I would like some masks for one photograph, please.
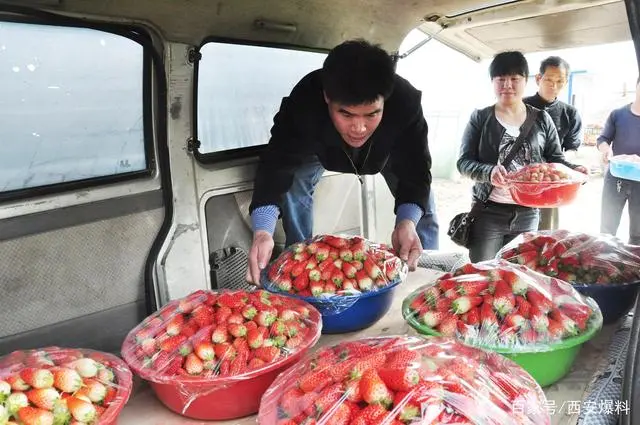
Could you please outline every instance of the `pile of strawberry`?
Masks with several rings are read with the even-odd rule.
[[[472,345],[530,349],[534,346],[550,344],[581,333],[591,325],[590,319],[598,317],[599,311],[596,302],[588,301],[565,282],[536,273],[525,267],[514,265],[503,260],[475,264],[466,264],[452,273],[445,274],[433,283],[422,288],[408,297],[409,308],[404,315],[410,322],[415,321],[446,336],[454,336]]]
[[[526,166],[516,172],[509,175],[509,179],[516,182],[533,183],[559,183],[572,182],[573,180],[570,174],[570,169],[561,164],[549,163],[534,163]]]
[[[122,354],[128,365],[145,379],[153,381],[170,379],[176,375],[208,378],[234,376],[257,370],[315,343],[319,337],[321,325],[320,315],[316,309],[301,300],[271,294],[265,291],[229,291],[223,292],[197,291],[182,299],[173,301],[145,320],[128,334],[123,345]]]
[[[505,247],[498,253],[498,257],[514,263],[522,264],[539,272],[568,282],[586,284],[628,283],[640,281],[640,248],[627,245],[615,238],[607,235],[592,236],[587,234],[562,230],[524,233]]]
[[[268,266],[265,287],[273,286],[278,291],[295,294],[306,297],[314,297],[340,295],[352,295],[376,290],[398,282],[406,275],[406,268],[390,247],[380,244],[373,244],[360,237],[342,237],[330,235],[320,235],[307,242],[298,243],[290,247]]]
[[[520,367],[500,355],[465,346],[450,339],[434,338],[427,340],[415,337],[382,337],[347,342],[320,350],[279,376],[263,397],[258,419],[260,425],[300,425],[331,424],[335,425],[414,424],[431,425],[442,424],[543,425],[551,423],[545,408],[545,397],[537,383]]]
[[[128,399],[131,389],[131,373],[121,361],[114,356],[86,350],[74,350],[51,347],[43,350],[14,352],[0,360],[0,425],[76,425],[108,423],[112,422]]]

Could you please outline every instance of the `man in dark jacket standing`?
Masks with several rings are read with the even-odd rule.
[[[537,94],[523,99],[525,103],[547,112],[551,117],[557,130],[563,152],[570,151],[577,151],[582,141],[582,121],[576,108],[558,99],[559,94],[567,84],[570,71],[569,64],[563,59],[557,56],[551,56],[541,62],[539,73],[534,77],[539,88]],[[558,208],[541,209],[539,230],[545,230],[557,228],[559,223]]]
[[[360,40],[344,42],[330,52],[321,69],[306,75],[283,100],[279,111],[274,118],[270,141],[260,160],[255,181],[253,198],[250,207],[254,236],[249,255],[248,281],[258,284],[260,271],[268,264],[274,245],[273,234],[278,217],[286,213],[285,206],[293,200],[285,198],[292,188],[297,173],[309,170],[316,183],[324,169],[358,176],[382,173],[395,200],[396,223],[391,242],[403,260],[407,260],[411,269],[415,268],[423,247],[416,229],[428,218],[431,178],[431,160],[427,140],[427,126],[421,106],[421,92],[396,74],[392,58],[383,49]]]

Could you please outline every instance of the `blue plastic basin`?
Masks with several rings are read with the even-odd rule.
[[[633,306],[636,299],[637,292],[640,287],[640,281],[626,284],[580,284],[576,283],[572,286],[579,292],[594,299],[600,307],[603,317],[603,324],[610,324],[619,320],[622,316],[626,315]]]
[[[636,181],[640,181],[640,163],[636,163],[628,161],[612,158],[609,164],[609,170],[612,176],[619,178],[631,180]]]
[[[387,313],[391,306],[395,289],[401,282],[399,279],[380,289],[353,296],[335,296],[328,298],[305,297],[281,291],[271,284],[266,278],[266,274],[263,270],[262,277],[262,285],[265,290],[282,295],[303,300],[313,305],[322,314],[322,334],[338,334],[351,332],[367,328],[377,322]]]

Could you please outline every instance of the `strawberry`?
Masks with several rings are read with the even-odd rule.
[[[353,257],[354,261],[364,262],[365,260],[365,253],[367,250],[367,248],[364,242],[364,241],[353,244],[350,248],[353,254]]]
[[[337,383],[326,388],[319,394],[318,398],[314,401],[314,405],[316,413],[321,415],[328,411],[337,403],[339,402],[344,392],[343,384]]]
[[[329,258],[329,253],[330,249],[329,246],[323,244],[321,245],[319,244],[315,255],[315,259],[319,262],[321,262]]]
[[[260,368],[267,364],[266,363],[266,362],[260,358],[254,357],[248,362],[247,369],[251,370]]]
[[[565,328],[561,323],[557,321],[552,319],[548,319],[548,325],[547,330],[549,334],[549,335],[553,340],[557,339],[561,339],[565,336],[566,332]]]
[[[475,280],[463,281],[459,282],[455,289],[456,289],[457,293],[464,296],[475,296],[480,295],[489,288],[489,281],[483,280],[473,279]]]
[[[549,313],[549,319],[552,319],[557,322],[564,327],[565,331],[565,335],[577,335],[579,332],[578,326],[575,321],[570,318],[559,309],[554,307]]]
[[[254,356],[266,362],[266,363],[270,363],[274,361],[279,357],[280,353],[280,349],[276,347],[272,346],[268,347],[264,345],[263,347],[259,347],[254,350]]]
[[[20,377],[25,383],[31,387],[36,388],[49,388],[53,385],[54,381],[54,377],[51,371],[45,369],[29,368],[25,368],[19,373]]]
[[[397,368],[393,369],[389,368],[378,369],[379,376],[388,388],[393,391],[409,391],[418,384],[420,377],[417,369],[411,368]]]
[[[357,403],[362,402],[362,396],[360,388],[360,379],[356,380],[350,380],[346,382],[345,389],[345,393],[346,399],[352,402]]]
[[[235,357],[237,350],[231,344],[227,343],[214,344],[215,357],[222,361],[229,360],[229,361]]]
[[[343,281],[342,286],[342,291],[347,293],[350,292],[356,292],[358,287],[355,279],[351,279],[347,278]]]
[[[530,289],[525,296],[532,306],[534,306],[543,313],[545,314],[549,313],[554,306],[553,302],[544,294],[534,289]]]
[[[592,310],[586,305],[575,303],[572,304],[566,303],[559,306],[560,310],[569,318],[575,322],[580,330],[584,330],[586,328],[586,324],[592,313]]]
[[[325,282],[324,288],[323,290],[325,294],[335,294],[337,291],[337,285],[332,282],[327,282],[326,284]]]
[[[314,297],[318,297],[324,293],[324,283],[321,281],[312,281],[309,286],[311,293]]]
[[[230,308],[226,306],[221,306],[223,307],[219,307],[215,313],[215,322],[219,325],[226,324],[227,319],[231,316],[232,312],[231,308]]]
[[[421,365],[422,356],[420,352],[416,350],[406,349],[404,348],[399,350],[395,350],[387,355],[385,367],[390,368],[402,368],[411,367],[415,368]]]
[[[515,296],[511,293],[496,294],[493,300],[493,306],[496,311],[499,315],[503,317],[512,311],[515,307]]]
[[[515,331],[516,331],[524,327],[527,322],[525,318],[520,315],[514,313],[510,313],[505,316],[504,321],[504,325],[510,328]]]
[[[309,276],[313,270],[312,270],[307,274],[302,274],[297,277],[293,280],[292,287],[298,292],[302,291],[308,288],[309,286]],[[288,290],[280,288],[283,290],[288,291]]]
[[[328,425],[348,425],[352,414],[351,408],[345,404],[339,404],[331,411],[330,416],[326,417],[326,422],[324,416],[321,423]]]
[[[106,396],[107,391],[107,387],[100,382],[95,379],[89,378],[84,381],[86,393],[91,402],[96,403],[101,403]]]
[[[400,275],[399,269],[401,266],[399,262],[390,260],[383,263],[384,275],[389,281],[394,281],[399,278],[399,273]]]
[[[193,375],[199,375],[204,371],[204,366],[202,360],[198,356],[191,352],[186,358],[184,364],[184,368],[188,374]]]
[[[53,425],[54,421],[54,416],[52,412],[42,409],[34,407],[23,407],[17,411],[17,417],[22,424],[27,425]]]
[[[363,409],[354,417],[350,423],[350,425],[372,425],[379,424],[383,423],[384,419],[388,414],[388,411],[380,404],[375,404],[367,406]]]
[[[228,326],[225,324],[219,324],[212,333],[211,341],[216,344],[220,344],[228,342],[229,338],[228,330]]]
[[[234,358],[231,362],[229,370],[229,374],[233,376],[235,375],[239,375],[243,373],[247,370],[248,358],[248,354],[242,354],[244,355],[239,355]]]
[[[353,252],[348,248],[342,248],[339,252],[339,258],[345,262],[349,262],[353,261]]]
[[[350,264],[358,271],[362,270],[363,268],[364,267],[362,262],[360,261],[351,261]]]
[[[239,313],[232,313],[227,319],[226,323],[228,324],[226,325],[237,324],[243,324],[244,322],[244,317]]]
[[[96,417],[96,411],[95,407],[92,403],[73,396],[66,398],[67,405],[70,412],[74,419],[78,421],[83,422],[89,423],[93,422]]]
[[[383,275],[382,271],[374,261],[369,257],[364,260],[364,270],[369,277],[374,280]]]
[[[342,271],[336,268],[333,272],[331,276],[331,280],[335,286],[340,287],[345,277],[345,276]]]
[[[304,340],[304,339],[302,335],[297,335],[288,339],[285,344],[285,347],[289,349],[293,349],[301,345]]]
[[[372,289],[373,285],[373,280],[365,270],[360,270],[356,272],[356,280],[358,284],[359,289],[363,291],[369,291]]]
[[[333,261],[334,267],[335,265],[334,271],[337,270],[341,270],[343,262],[343,260],[338,258]]]
[[[183,326],[185,322],[183,315],[179,314],[169,321],[166,326],[165,333],[170,336],[176,336],[180,334]]]
[[[393,398],[392,394],[378,374],[374,369],[370,369],[365,371],[360,381],[360,388],[363,400],[369,404],[379,404],[388,407],[391,405]]]
[[[537,342],[538,338],[538,334],[534,328],[530,327],[526,329],[521,333],[521,339],[523,344],[533,344]]]
[[[447,313],[440,311],[426,311],[421,317],[422,322],[427,326],[433,328],[437,327],[447,315]]]
[[[549,320],[546,314],[542,313],[537,307],[532,306],[531,309],[530,321],[534,330],[543,333],[547,332],[549,325]]]
[[[333,383],[333,379],[332,376],[328,370],[320,370],[308,372],[299,379],[298,384],[298,388],[305,393],[319,392],[329,385]]]
[[[318,266],[318,262],[314,259],[316,258],[312,258],[308,259],[305,265],[305,270],[310,270],[314,269]]]
[[[14,392],[9,395],[5,401],[4,405],[10,415],[15,414],[19,410],[24,407],[29,406],[29,401],[25,393],[21,392]]]
[[[48,410],[52,410],[56,402],[60,397],[58,391],[52,388],[41,388],[37,389],[31,389],[25,393],[29,401],[34,405],[39,408]]]
[[[451,309],[453,313],[458,315],[463,314],[467,312],[472,308],[478,306],[483,302],[483,298],[479,296],[461,296],[452,300]]]
[[[253,329],[257,329],[258,327],[257,323],[253,321],[247,321],[249,322],[245,322],[244,325],[247,331],[248,332]]]
[[[116,388],[112,387],[108,387],[103,401],[102,404],[105,407],[109,407],[116,397],[118,392]]]
[[[326,235],[322,237],[322,241],[331,247],[339,249],[341,249],[345,248],[349,246],[349,240],[344,238],[331,235]]]
[[[212,343],[206,341],[197,343],[194,347],[194,352],[201,360],[205,361],[214,360],[215,356],[215,352]]]
[[[230,323],[228,326],[228,331],[232,336],[237,338],[245,336],[247,334],[247,330],[245,326],[242,324]]]
[[[436,311],[448,313],[451,308],[452,300],[448,298],[441,298],[436,301],[434,308],[435,310]]]
[[[529,319],[531,316],[531,309],[532,309],[531,305],[524,297],[520,296],[516,296],[515,301],[517,309],[516,308],[517,313],[526,319]]]
[[[456,334],[457,326],[457,322],[458,320],[456,316],[452,315],[447,315],[441,322],[437,327],[437,330],[444,336],[453,336]]]
[[[187,338],[183,335],[178,335],[176,336],[171,336],[164,340],[158,343],[158,348],[162,351],[169,352],[173,352],[186,342]]]
[[[354,356],[349,363],[348,370],[350,379],[360,379],[366,371],[372,369],[376,370],[384,364],[386,360],[386,356],[382,351],[365,357],[359,357]],[[334,375],[334,379],[343,373],[336,367],[333,371],[337,372],[338,375]]]
[[[248,320],[252,320],[255,316],[257,313],[256,309],[252,304],[248,304],[242,307],[241,313],[244,318]]]
[[[194,309],[191,315],[192,320],[197,324],[199,328],[208,326],[214,324],[215,317],[213,311],[210,307],[204,305],[200,305]]]
[[[473,326],[479,325],[480,323],[480,310],[478,307],[474,307],[462,316],[462,320],[467,324]]]
[[[246,301],[246,297],[244,293],[240,292],[227,292],[219,295],[217,300],[217,304],[222,307],[228,307],[229,309],[240,308],[244,306]]]
[[[260,328],[256,329],[252,329],[247,332],[247,341],[250,347],[255,349],[261,347],[264,343],[266,332],[266,328]]]
[[[493,309],[492,303],[485,302],[481,305],[480,310],[480,321],[483,328],[489,328],[497,326],[498,323],[496,315]]]

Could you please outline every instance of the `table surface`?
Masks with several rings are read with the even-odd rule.
[[[576,405],[583,399],[583,394],[600,362],[606,354],[609,342],[616,325],[607,326],[592,340],[585,343],[570,373],[559,382],[544,389],[547,397],[553,425],[568,425],[577,423]],[[221,422],[195,420],[182,417],[168,410],[157,400],[148,385],[137,379],[134,382],[134,390],[128,403],[123,410],[118,421],[118,425],[192,425],[201,424],[248,425],[257,423],[255,416]],[[443,272],[420,268],[409,274],[406,280],[396,289],[392,306],[387,314],[378,322],[369,328],[361,331],[338,335],[323,335],[313,350],[323,346],[336,344],[344,340],[375,336],[394,335],[418,335],[402,318],[401,309],[402,300],[416,288],[437,278]]]

